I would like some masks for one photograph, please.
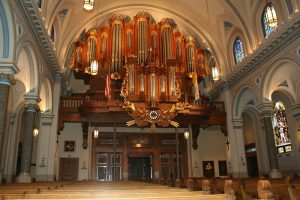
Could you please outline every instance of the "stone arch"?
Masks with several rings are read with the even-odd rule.
[[[0,44],[2,44],[0,47],[0,58],[11,59],[13,59],[14,55],[15,45],[15,39],[14,22],[10,7],[7,3],[7,1],[0,0]]]
[[[31,43],[27,42],[25,42],[21,47],[17,55],[17,66],[20,70],[20,71],[17,75],[16,73],[16,78],[24,83],[26,87],[26,93],[31,93],[29,94],[37,95],[39,90],[38,91],[39,85],[38,86],[39,79],[38,60],[37,60],[35,51]]]
[[[39,103],[39,107],[42,113],[43,112],[51,112],[52,110],[52,88],[50,82],[48,78],[47,78],[45,79],[44,79],[41,85],[40,89],[39,96],[41,100]]]
[[[244,138],[247,137],[245,134],[253,134],[249,136],[254,138],[252,138],[252,139],[255,144],[258,170],[259,175],[260,174],[264,174],[268,172],[269,170],[268,153],[267,155],[266,139],[264,134],[261,134],[261,127],[260,114],[258,110],[254,107],[247,106],[243,111],[242,114],[243,126],[244,134]],[[245,121],[244,115],[245,117],[245,115],[249,117],[250,121]],[[244,130],[248,128],[251,128],[251,130]],[[247,143],[245,140],[245,145],[247,145]]]
[[[252,86],[246,85],[247,86],[243,86],[236,95],[233,102],[233,118],[239,119],[245,109],[251,107],[255,109],[259,102],[259,96],[258,94]]]
[[[295,102],[297,98],[296,97],[296,90],[297,84],[299,85],[300,68],[299,67],[293,60],[287,59],[282,59],[275,61],[271,66],[264,77],[262,89],[262,93],[261,98],[262,96],[262,102],[264,99],[271,100],[271,96],[274,91],[280,91],[286,94],[289,98],[291,102]]]

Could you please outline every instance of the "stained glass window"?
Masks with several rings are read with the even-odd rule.
[[[273,26],[269,26],[267,22],[267,14],[266,9],[268,5],[265,8],[263,13],[262,16],[261,20],[263,32],[264,33],[264,37],[268,37],[270,33],[274,31],[277,27],[277,25],[272,27]],[[273,7],[272,4],[271,6]]]
[[[272,115],[272,121],[275,144],[276,148],[277,146],[278,153],[290,152],[291,150],[291,143],[290,138],[288,132],[288,127],[286,115],[285,107],[283,103],[279,101],[275,103]]]
[[[233,45],[233,51],[234,55],[235,63],[238,63],[242,61],[244,57],[244,51],[242,41],[240,38],[241,37],[237,37]]]

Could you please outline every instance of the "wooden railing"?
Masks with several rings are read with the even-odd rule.
[[[61,97],[61,108],[79,108],[83,103],[83,97],[81,96],[71,96],[69,97]]]
[[[61,108],[68,109],[75,108],[79,108],[82,104],[96,102],[107,102],[107,98],[104,91],[88,91],[85,93],[78,94],[80,93],[73,94],[69,97],[61,97]],[[199,106],[201,106],[209,108],[211,112],[225,112],[225,109],[224,102],[213,102],[197,100],[192,104]],[[121,91],[117,90],[112,92],[112,96],[111,100],[114,101],[118,101],[122,102],[123,100],[124,99],[120,96],[120,92]]]

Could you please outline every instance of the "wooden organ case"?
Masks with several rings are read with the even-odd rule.
[[[141,11],[131,20],[128,16],[112,15],[108,26],[97,27],[82,33],[74,45],[74,49],[67,65],[72,69],[76,79],[83,79],[85,84],[89,84],[89,90],[85,93],[74,93],[70,96],[61,98],[59,125],[61,131],[64,127],[65,122],[81,123],[83,132],[83,148],[87,148],[88,128],[89,124],[94,127],[109,126],[130,126],[135,125],[139,127],[150,126],[154,131],[156,126],[162,127],[175,126],[185,127],[192,125],[193,148],[197,149],[197,138],[199,134],[199,127],[206,127],[210,125],[221,125],[221,130],[226,133],[226,115],[223,102],[213,102],[203,101],[199,96],[198,81],[211,73],[208,63],[210,53],[203,48],[198,48],[194,38],[189,36],[184,36],[178,29],[174,20],[166,18],[157,23],[149,13]],[[150,134],[127,135],[123,133],[117,133],[117,153],[121,157],[122,173],[128,173],[128,158],[138,156],[153,156],[153,172],[160,171],[160,178],[164,177],[161,172],[168,168],[173,168],[173,173],[176,168],[174,162],[175,152],[174,133],[162,134]],[[107,169],[101,156],[107,157],[106,163],[110,163],[112,152],[112,133],[102,133],[102,138],[93,141],[93,148],[92,174],[95,179],[97,170]],[[181,165],[187,164],[186,147],[186,142],[180,134],[180,143]],[[95,61],[99,64],[96,73],[90,64]],[[111,87],[111,99],[105,91],[106,87]],[[96,156],[100,156],[99,166],[96,171],[97,162]],[[164,164],[165,159],[170,160]],[[188,173],[183,170],[183,175]],[[137,145],[143,146],[139,149]],[[147,145],[145,141],[150,141]]]

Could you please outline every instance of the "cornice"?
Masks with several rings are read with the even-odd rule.
[[[245,78],[253,73],[277,54],[300,37],[300,14],[297,14],[294,18],[287,22],[286,24],[279,27],[277,31],[271,35],[269,39],[265,41],[265,43],[260,46],[254,53],[246,58],[243,62],[236,66],[238,68],[226,77],[220,80],[215,83],[213,89],[207,94],[212,100],[218,97],[225,87],[225,85],[229,89],[242,82]]]
[[[55,80],[57,76],[58,75],[62,77],[62,81],[61,81],[63,88],[65,88],[67,79],[66,78],[67,76],[60,72],[60,69],[57,57],[53,48],[52,42],[49,37],[42,20],[37,7],[35,3],[35,1],[29,0],[17,0],[19,1],[14,1],[17,6],[21,12],[30,31],[39,48],[38,47],[39,50],[42,54],[47,65],[53,80]]]

